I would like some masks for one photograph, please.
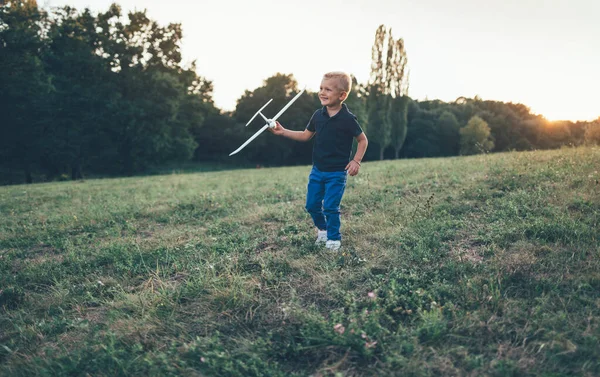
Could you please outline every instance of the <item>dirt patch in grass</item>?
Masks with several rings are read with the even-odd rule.
[[[456,240],[450,243],[450,250],[449,252],[450,256],[461,262],[478,264],[476,263],[482,263],[484,259],[483,256],[483,246],[466,234],[464,236],[465,238]]]
[[[457,260],[461,262],[480,263],[483,261],[483,258],[478,247],[473,247],[468,243],[460,243],[456,246],[452,247],[450,252]]]
[[[101,307],[85,307],[78,305],[75,308],[75,313],[77,313],[78,317],[92,324],[101,324],[106,322],[107,318],[108,312],[107,308]]]
[[[16,274],[24,270],[26,266],[39,265],[51,262],[61,263],[64,259],[64,255],[60,253],[60,251],[50,245],[44,244],[40,244],[32,247],[25,251],[25,256],[22,258],[12,258],[11,265],[12,272]],[[8,254],[17,251],[14,249],[6,249],[4,250],[0,250],[0,259],[3,259]]]
[[[502,270],[510,274],[514,274],[518,273],[525,274],[530,274],[538,261],[537,254],[538,247],[536,245],[523,241],[519,241],[512,245],[507,249],[498,251],[492,259],[494,264],[501,266]]]
[[[112,322],[109,326],[110,330],[124,339],[129,343],[139,343],[145,346],[153,346],[157,344],[157,335],[162,332],[160,328],[156,322],[148,319],[140,321],[139,318],[120,318]]]
[[[60,251],[50,245],[44,244],[40,244],[30,248],[27,252],[27,257],[28,263],[32,263],[37,264],[45,263],[50,261],[55,262],[62,262],[64,259],[64,255],[60,253]]]

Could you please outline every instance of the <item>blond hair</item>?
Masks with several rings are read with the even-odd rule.
[[[330,72],[325,74],[323,77],[325,79],[337,79],[338,83],[338,89],[344,91],[348,94],[350,93],[352,82],[350,75],[344,72],[336,71],[332,72]]]

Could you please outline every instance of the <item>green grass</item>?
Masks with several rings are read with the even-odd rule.
[[[342,205],[344,242],[340,254],[333,254],[313,245],[315,233],[303,208],[309,167],[227,171],[0,187],[0,376],[136,376],[385,376],[600,376],[600,148],[588,148],[498,154],[459,158],[391,161],[364,163],[360,175],[350,178]]]

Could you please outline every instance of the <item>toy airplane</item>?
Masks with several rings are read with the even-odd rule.
[[[266,118],[261,112],[272,100],[272,99],[267,102],[262,108],[258,110],[246,125],[247,126],[255,119],[257,115],[261,115],[261,116],[267,123],[236,150],[228,155],[231,156],[236,154],[268,128],[275,128],[276,124],[276,120],[302,95],[306,89],[304,89],[300,92],[293,98],[271,119]]]

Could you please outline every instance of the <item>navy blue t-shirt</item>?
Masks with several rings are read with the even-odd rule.
[[[349,111],[346,104],[342,104],[340,111],[331,118],[328,114],[326,106],[316,111],[311,118],[306,128],[308,131],[315,132],[315,139],[313,147],[313,163],[318,170],[326,172],[343,171],[349,162],[351,156],[353,139],[363,132],[357,120],[356,116]]]

